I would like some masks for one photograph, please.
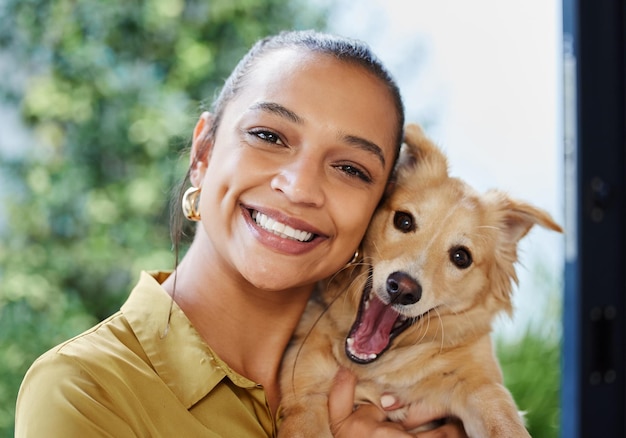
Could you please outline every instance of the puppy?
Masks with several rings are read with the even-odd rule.
[[[560,232],[561,228],[546,212],[496,191],[479,194],[460,179],[449,177],[447,159],[437,147],[427,139],[418,125],[411,124],[406,127],[405,140],[396,171],[393,190],[375,214],[362,244],[362,262],[351,265],[321,286],[310,302],[284,359],[281,379],[282,393],[280,437],[330,437],[327,396],[338,367],[349,368],[358,378],[356,402],[380,405],[383,394],[401,408],[391,412],[391,421],[403,421],[411,404],[419,403],[438,408],[460,419],[470,437],[529,437],[512,396],[503,384],[502,374],[493,350],[490,335],[494,318],[499,312],[512,313],[511,295],[513,282],[518,282],[514,266],[517,259],[517,244],[535,224]]]

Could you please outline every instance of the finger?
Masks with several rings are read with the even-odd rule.
[[[337,424],[343,421],[352,414],[354,407],[354,393],[356,385],[356,377],[346,369],[340,368],[335,376],[333,384],[330,391],[328,400],[329,416],[331,424]]]
[[[372,404],[362,404],[347,418],[343,422],[331,425],[331,430],[334,436],[338,438],[349,437],[394,438],[412,438],[413,436],[405,431],[400,424],[387,421],[385,413],[378,407]]]
[[[437,428],[426,432],[422,432],[417,435],[416,434],[417,438],[468,438],[461,423],[456,421],[447,424],[443,426]]]
[[[355,410],[354,397],[356,385],[356,377],[346,369],[340,369],[335,377],[328,400],[330,427],[334,436],[340,437],[367,436],[393,437],[397,436],[408,437],[400,425],[386,422],[386,414],[377,406],[370,404],[359,405]]]
[[[330,421],[335,424],[343,421],[355,411],[354,397],[357,379],[355,375],[345,368],[340,368],[335,377],[334,382],[329,393],[328,404]],[[359,405],[359,416],[367,416],[377,421],[382,421],[386,419],[386,414],[379,408],[374,405]]]
[[[400,424],[389,422],[386,415],[380,408],[375,405],[371,404],[364,404],[359,406],[353,414],[354,419],[360,419],[362,420],[367,419],[373,422],[380,423],[384,422],[392,425],[399,430],[405,430]]]
[[[401,423],[409,430],[428,424],[449,416],[449,414],[441,409],[434,408],[431,406],[426,406],[421,403],[414,403],[409,406],[406,419]]]

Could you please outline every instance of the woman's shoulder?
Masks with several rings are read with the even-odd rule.
[[[122,314],[119,312],[80,334],[52,348],[36,359],[26,374],[26,378],[33,374],[59,378],[65,373],[70,378],[79,376],[84,379],[98,370],[105,371],[113,371],[112,365],[121,359],[135,357],[142,352],[128,324]]]
[[[22,382],[18,396],[17,407],[22,413],[30,411],[43,403],[50,405],[75,406],[95,400],[112,399],[114,394],[124,397],[125,392],[131,388],[134,375],[149,368],[145,355],[122,314],[118,312],[90,329],[52,348],[36,359],[28,370]]]
[[[138,410],[137,380],[141,373],[146,374],[150,366],[123,314],[117,313],[111,317],[77,336],[52,348],[39,357],[31,366],[24,377],[18,394],[16,406],[16,436],[45,436],[52,429],[55,435],[73,436],[91,436],[99,430],[116,431],[112,436],[129,436],[134,413]]]
[[[30,368],[47,372],[54,369],[65,370],[73,374],[79,367],[84,373],[99,372],[118,372],[128,363],[150,362],[144,351],[148,346],[145,342],[150,342],[151,336],[139,336],[137,331],[143,332],[151,330],[154,323],[152,315],[155,310],[155,297],[156,291],[162,292],[153,273],[142,273],[141,279],[119,311],[78,335],[53,347],[38,358]],[[168,309],[169,301],[161,299],[167,303],[158,306]],[[140,310],[144,310],[145,314],[135,315]]]

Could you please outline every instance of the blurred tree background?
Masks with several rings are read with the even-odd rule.
[[[202,103],[209,103],[242,54],[260,37],[288,28],[324,28],[324,11],[303,0],[19,0],[0,0],[0,101],[4,108],[19,108],[19,117],[28,135],[22,144],[3,144],[0,164],[3,226],[0,244],[0,436],[12,436],[15,398],[21,380],[29,364],[46,349],[82,331],[118,309],[142,269],[171,269],[174,263],[168,221],[170,193],[184,174],[187,159],[179,155],[186,148]],[[3,143],[9,142],[8,133],[0,133]]]
[[[326,12],[318,1],[293,0],[0,0],[0,118],[16,114],[13,133],[0,131],[0,405],[0,436],[12,437],[15,399],[22,377],[33,360],[50,347],[77,334],[119,309],[142,269],[171,269],[174,263],[169,232],[169,200],[187,165],[186,149],[202,104],[211,100],[240,57],[257,38],[288,28],[324,28]],[[527,415],[533,436],[557,437],[559,338],[546,339],[532,330],[519,343],[498,345],[508,382],[521,406],[539,406]]]

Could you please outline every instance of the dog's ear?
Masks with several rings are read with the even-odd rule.
[[[511,283],[518,281],[514,266],[518,259],[517,251],[518,243],[530,230],[536,224],[548,229],[559,232],[564,231],[547,212],[528,203],[510,198],[506,193],[496,190],[492,190],[486,193],[485,199],[494,207],[495,219],[498,231],[496,254],[496,262],[498,266],[492,276],[494,284],[493,289],[499,299],[510,304]],[[506,311],[511,312],[510,306]]]
[[[443,179],[448,177],[448,164],[446,156],[443,153],[433,142],[428,139],[420,125],[414,123],[410,123],[405,126],[404,136],[397,162],[385,192],[385,198],[391,194],[397,185],[401,184],[404,179],[410,175],[423,175],[428,178]]]
[[[400,155],[396,169],[396,173],[401,175],[403,171],[408,170],[413,171],[416,167],[418,171],[428,172],[429,177],[448,178],[448,164],[447,159],[443,152],[426,136],[423,130],[418,124],[411,123],[406,125],[404,136],[404,142],[401,149]],[[426,167],[429,169],[421,169]]]
[[[503,230],[506,236],[506,240],[512,243],[516,243],[526,235],[535,224],[557,232],[563,232],[562,227],[556,223],[549,213],[528,203],[510,198],[501,193],[497,195],[500,199],[501,208],[503,212]]]

